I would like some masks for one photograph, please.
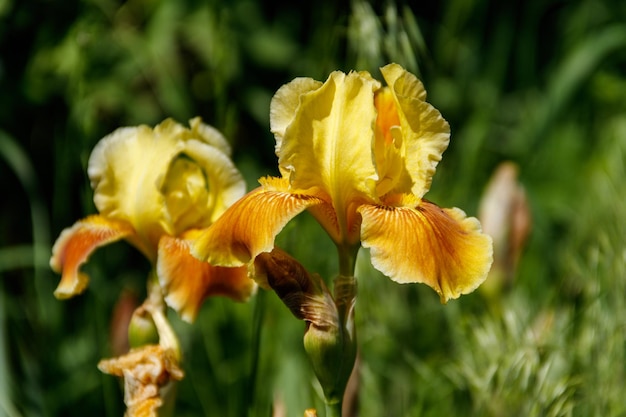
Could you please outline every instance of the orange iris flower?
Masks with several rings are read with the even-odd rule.
[[[154,264],[167,303],[178,311],[185,320],[193,321],[204,297],[211,295],[225,295],[238,300],[245,300],[254,289],[254,282],[248,278],[245,268],[214,267],[191,256],[186,238],[194,235],[196,229],[207,227],[219,217],[228,207],[245,193],[245,183],[229,157],[230,147],[222,135],[215,129],[195,118],[190,121],[190,129],[168,119],[153,129],[147,126],[120,128],[104,138],[94,148],[88,163],[88,173],[94,193],[94,203],[100,214],[88,216],[62,231],[54,246],[50,264],[53,270],[62,273],[62,278],[55,292],[57,298],[67,298],[83,292],[88,283],[88,276],[79,270],[94,250],[104,245],[124,239],[141,251]]]
[[[247,263],[261,253],[271,251],[276,236],[288,221],[305,209],[309,210],[336,244],[348,265],[339,274],[351,275],[354,269],[354,259],[360,245],[370,249],[373,266],[395,281],[403,283],[418,282],[427,284],[437,292],[443,302],[472,291],[484,281],[492,262],[492,239],[481,231],[480,223],[457,208],[443,209],[423,198],[430,186],[436,167],[449,143],[449,125],[435,108],[425,101],[426,93],[420,81],[396,63],[380,68],[387,86],[383,86],[367,72],[333,72],[324,83],[308,78],[298,78],[280,88],[271,101],[270,123],[276,139],[276,150],[281,177],[267,177],[260,180],[261,186],[246,195],[232,206],[192,244],[192,254],[215,265],[235,266]]]

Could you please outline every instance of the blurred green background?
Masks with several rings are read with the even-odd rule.
[[[224,132],[233,145],[235,160],[253,189],[259,176],[277,173],[269,122],[269,102],[275,90],[298,75],[324,80],[332,70],[368,70],[380,79],[377,68],[393,60],[421,77],[432,102],[451,124],[452,138],[427,197],[443,207],[457,206],[476,216],[484,189],[496,167],[503,161],[516,162],[533,222],[507,286],[489,291],[479,291],[443,306],[435,293],[425,286],[395,284],[372,269],[364,251],[359,262],[357,317],[359,344],[357,414],[361,416],[626,416],[626,82],[626,3],[620,0],[574,0],[397,2],[293,2],[238,0],[83,0],[0,0],[0,380],[0,416],[121,416],[124,409],[119,381],[96,370],[98,360],[113,355],[109,334],[117,301],[143,299],[148,263],[124,242],[97,251],[86,267],[92,278],[89,289],[76,299],[60,302],[51,295],[60,277],[48,269],[51,245],[62,229],[95,210],[86,173],[86,162],[95,142],[121,125],[156,124],[170,116],[183,123],[197,115]],[[294,319],[273,293],[260,292],[249,304],[238,304],[219,298],[207,300],[195,325],[189,325],[170,315],[184,345],[186,377],[179,386],[176,416],[301,416],[306,407],[324,408],[302,347],[304,324]],[[314,271],[330,279],[336,273],[335,249],[317,225],[305,213],[282,232],[278,242]]]

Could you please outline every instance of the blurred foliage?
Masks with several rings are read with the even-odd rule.
[[[0,185],[3,197],[0,232],[0,416],[23,416],[122,415],[123,406],[119,382],[96,369],[98,359],[112,355],[108,339],[111,311],[124,290],[142,296],[148,265],[124,243],[98,251],[86,267],[93,279],[87,293],[61,303],[51,296],[58,279],[46,266],[51,244],[60,231],[94,209],[86,174],[87,157],[97,140],[122,125],[155,124],[169,116],[183,122],[196,115],[223,131],[233,144],[235,160],[252,188],[259,176],[276,173],[273,138],[269,132],[269,102],[276,89],[298,75],[324,80],[331,70],[367,69],[376,75],[378,67],[395,60],[424,80],[431,101],[452,125],[452,139],[427,197],[443,206],[458,206],[475,216],[482,189],[500,161],[515,161],[532,209],[533,227],[512,288],[493,299],[478,292],[442,306],[430,288],[395,284],[370,268],[365,251],[359,261],[358,333],[359,337],[359,416],[519,415],[530,416],[626,416],[622,390],[626,379],[626,205],[626,3],[618,0],[540,1],[512,2],[454,0],[418,5],[407,2],[256,2],[252,0],[86,0],[80,1],[0,0]],[[216,298],[207,301],[193,327],[172,316],[184,347],[186,379],[179,386],[177,416],[267,416],[282,403],[290,416],[323,404],[302,349],[302,323],[293,319],[274,294],[261,292],[247,305]],[[282,232],[279,242],[312,270],[332,279],[336,267],[332,244],[308,215],[302,215]]]

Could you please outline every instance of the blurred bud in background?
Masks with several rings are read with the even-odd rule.
[[[519,169],[517,165],[509,161],[504,161],[496,168],[484,192],[480,202],[478,214],[484,232],[492,237],[494,250],[494,263],[486,281],[481,287],[482,293],[488,297],[492,298],[511,288],[513,284],[519,259],[524,247],[532,225],[531,215],[525,191],[518,179]]]

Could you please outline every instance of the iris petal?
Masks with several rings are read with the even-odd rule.
[[[80,271],[80,266],[86,262],[93,251],[99,247],[133,235],[135,231],[130,224],[126,222],[109,219],[102,216],[94,215],[78,221],[72,226],[63,230],[53,247],[50,265],[55,272],[62,273],[62,278],[54,293],[57,298],[63,299],[82,293],[88,284],[88,276]]]
[[[213,147],[209,146],[197,140],[192,139],[185,142],[183,151],[185,156],[189,157],[200,171],[206,190],[202,190],[208,197],[206,201],[197,201],[190,199],[185,201],[185,206],[189,215],[176,219],[172,218],[175,227],[174,236],[188,229],[206,227],[215,220],[231,205],[245,194],[246,188],[245,182],[228,155]],[[186,188],[191,190],[191,183],[187,180]]]
[[[278,153],[281,172],[284,176],[288,176],[291,186],[300,189],[308,189],[316,187],[328,194],[334,206],[341,228],[345,227],[347,207],[350,202],[363,197],[374,198],[376,173],[372,157],[373,126],[376,119],[376,110],[373,104],[373,93],[381,85],[371,78],[355,72],[348,73],[333,72],[328,79],[320,88],[300,95],[299,103],[294,116],[286,128],[279,124],[284,133]],[[278,130],[276,124],[272,130]]]
[[[397,187],[392,191],[398,193],[411,193],[420,198],[429,190],[436,167],[449,143],[450,131],[449,125],[435,108],[425,101],[426,97],[426,92],[423,85],[415,76],[396,64],[390,64],[380,69],[395,99],[401,130],[405,172],[410,176],[410,182],[405,178],[396,179]]]
[[[267,178],[262,182],[263,186],[250,192],[224,212],[222,216],[211,226],[203,230],[202,234],[193,244],[191,250],[193,255],[214,265],[227,266],[231,267],[245,264],[262,252],[270,252],[274,246],[274,239],[288,221],[307,208],[324,203],[322,199],[314,195],[290,189],[286,179],[278,178]]]
[[[198,139],[209,145],[216,148],[226,155],[231,156],[231,148],[227,140],[219,130],[202,122],[201,117],[196,117],[188,121],[191,129],[190,134],[189,133],[190,138]]]
[[[184,131],[183,127],[170,120],[166,120],[153,130],[147,126],[120,128],[101,140],[93,150],[89,160],[88,173],[94,193],[94,202],[100,214],[106,217],[129,221],[144,241],[146,246],[151,248],[149,259],[155,259],[159,237],[164,234],[173,234],[174,230],[169,221],[166,207],[161,191],[165,175],[172,159],[181,152],[184,143],[176,137]]]
[[[361,233],[363,246],[371,249],[372,263],[376,268],[395,281],[403,283],[417,282],[427,284],[439,294],[442,302],[471,292],[484,281],[492,262],[492,246],[490,237],[482,233],[477,219],[467,216],[459,209],[442,209],[430,202],[422,201],[415,205],[398,207],[367,205],[360,206],[359,210],[363,218]]]
[[[256,288],[254,281],[248,277],[246,266],[232,268],[213,266],[192,256],[190,252],[190,239],[196,237],[199,231],[193,230],[186,233],[180,239],[164,235],[159,243],[159,254],[157,262],[157,274],[165,295],[165,299],[168,305],[176,310],[185,321],[193,322],[204,299],[210,296],[225,296],[238,301],[246,301]]]
[[[287,128],[297,113],[297,110],[300,104],[300,99],[302,94],[318,89],[323,84],[319,81],[304,77],[299,77],[281,87],[275,94],[272,99],[270,106],[270,119],[271,131],[275,134],[276,142],[276,153],[278,154],[282,144],[282,140],[285,134]]]

